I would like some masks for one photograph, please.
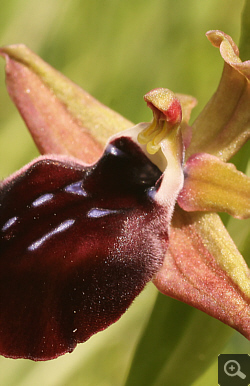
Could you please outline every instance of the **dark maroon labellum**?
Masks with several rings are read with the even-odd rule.
[[[3,186],[0,191],[0,354],[15,358],[22,357],[37,360],[51,359],[74,349],[77,343],[85,341],[93,334],[104,329],[118,319],[160,267],[167,247],[167,233],[162,208],[154,200],[154,193],[162,173],[144,154],[138,146],[125,136],[109,144],[102,158],[94,165],[83,168],[80,164],[68,164],[50,159],[43,159],[34,163],[25,171]]]

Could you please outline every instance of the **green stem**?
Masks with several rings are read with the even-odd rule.
[[[250,0],[246,0],[245,3],[242,13],[241,26],[241,34],[239,47],[240,51],[240,56],[241,60],[245,61],[250,59]]]

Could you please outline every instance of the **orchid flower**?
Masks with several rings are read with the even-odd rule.
[[[79,342],[83,342],[119,319],[146,284],[151,280],[162,293],[188,303],[231,326],[250,339],[250,277],[248,268],[216,212],[226,212],[235,217],[243,219],[250,217],[250,179],[227,162],[249,138],[250,61],[240,62],[237,46],[229,36],[219,31],[209,31],[206,36],[220,51],[225,63],[221,81],[215,94],[191,127],[187,124],[196,99],[163,88],[151,90],[144,98],[153,113],[153,122],[133,125],[121,116],[104,106],[59,73],[22,45],[3,47],[0,53],[6,60],[6,74],[9,93],[25,121],[42,155],[2,182],[0,188],[0,353],[8,357],[47,360],[72,351]]]

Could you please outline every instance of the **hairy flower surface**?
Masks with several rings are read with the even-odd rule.
[[[248,218],[250,214],[250,179],[227,162],[250,137],[249,85],[250,61],[240,62],[238,48],[229,36],[219,31],[209,31],[207,35],[212,44],[219,48],[225,64],[220,84],[215,94],[190,128],[188,123],[191,112],[196,103],[194,98],[161,88],[146,93],[145,100],[153,112],[153,121],[132,127],[129,121],[102,105],[23,46],[3,47],[0,52],[6,59],[6,75],[8,91],[26,123],[40,151],[43,155],[0,183],[0,353],[5,356],[42,360],[51,359],[74,349],[77,343],[85,341],[93,334],[108,327],[123,314],[148,281],[152,280],[161,292],[199,308],[238,330],[250,340],[250,276],[248,267],[233,242],[216,212],[224,211],[240,219]]]

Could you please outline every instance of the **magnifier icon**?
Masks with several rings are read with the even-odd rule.
[[[240,364],[235,360],[230,360],[226,362],[224,366],[224,371],[226,374],[227,375],[232,377],[233,376],[238,376],[242,379],[245,379],[247,375],[240,371],[242,370],[241,369]],[[230,369],[230,373],[229,371]]]

